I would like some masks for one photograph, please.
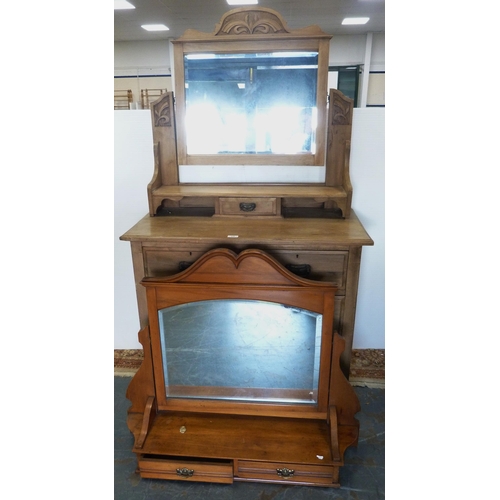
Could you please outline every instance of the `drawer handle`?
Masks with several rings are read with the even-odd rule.
[[[192,477],[194,473],[194,470],[186,468],[177,468],[176,471],[177,475],[184,477]]]
[[[178,269],[180,273],[181,272],[185,270],[192,265],[192,262],[186,261],[180,261],[178,265]]]
[[[291,477],[293,476],[295,471],[291,469],[286,468],[281,468],[276,469],[277,473],[278,476],[283,477]]]
[[[286,268],[293,273],[299,276],[304,278],[308,277],[311,273],[311,266],[308,264],[286,264]]]
[[[241,211],[248,212],[254,211],[256,207],[256,203],[245,203],[243,202],[239,204],[239,206]]]

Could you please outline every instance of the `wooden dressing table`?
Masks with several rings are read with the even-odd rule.
[[[140,477],[210,482],[263,481],[338,487],[345,448],[357,444],[358,424],[354,416],[360,407],[348,380],[362,247],[374,244],[351,208],[352,189],[349,178],[349,160],[353,102],[335,90],[330,90],[327,104],[327,76],[329,37],[316,27],[290,30],[280,15],[269,9],[239,8],[226,13],[211,35],[191,30],[174,43],[175,94],[168,92],[151,105],[155,161],[153,177],[148,187],[149,213],[120,238],[131,243],[141,330],[138,337],[144,348],[144,361],[126,393],[131,402],[128,424],[134,437]],[[278,356],[290,373],[301,373],[308,381],[300,391],[292,375],[282,389],[239,381],[227,385],[211,382],[205,372],[189,383],[186,373],[201,367],[202,361],[183,361],[175,374],[174,352],[212,352],[202,371],[210,373],[225,351],[210,344],[198,346],[200,331],[187,333],[189,327],[163,321],[170,311],[232,299],[252,305],[272,304],[293,317],[316,318],[316,327],[297,331],[307,348],[297,347],[308,362],[294,362],[283,353]],[[316,82],[310,98],[310,84],[305,85],[298,104],[307,116],[317,116],[317,128],[294,154],[272,152],[272,138],[258,151],[259,138],[247,139],[245,152],[227,144],[228,151],[190,154],[187,117],[200,94],[195,91],[203,84],[204,97],[226,83],[235,63],[249,78],[237,87],[245,91],[247,122],[264,112],[247,91],[267,87],[259,82],[271,81],[269,95],[276,97],[276,68],[286,69],[288,77],[312,57],[315,62],[304,79],[297,72],[297,81]],[[181,183],[181,169],[199,163],[231,169],[272,166],[308,168],[324,166],[325,182]],[[264,333],[269,343],[266,353],[281,348],[276,336],[292,339],[293,335],[277,327]],[[247,328],[241,338],[250,340],[232,349],[252,357],[261,351],[245,351],[246,345],[260,342],[259,333]],[[223,78],[215,88],[206,76],[219,62]],[[230,372],[235,376],[246,360],[242,357]],[[169,347],[172,336],[180,343],[185,335],[187,343]],[[211,331],[213,320],[199,327],[205,332]],[[220,101],[218,111],[229,121]],[[280,64],[261,61],[277,57]],[[283,394],[302,394],[288,400]],[[232,91],[228,86],[227,100],[231,101]],[[266,366],[267,356],[256,364]],[[307,358],[308,351],[315,352],[314,358]],[[234,334],[228,326],[227,339]],[[279,380],[275,373],[268,379]],[[210,333],[215,338],[220,330]]]

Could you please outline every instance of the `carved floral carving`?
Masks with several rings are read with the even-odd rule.
[[[153,104],[154,122],[156,127],[169,127],[172,125],[171,114],[171,105],[170,94],[166,93],[163,98],[157,101]]]
[[[330,93],[330,107],[332,108],[331,121],[331,125],[351,125],[352,119],[352,103],[351,99],[345,98],[344,96],[334,93]]]
[[[259,10],[251,11],[247,11],[230,14],[222,21],[220,29],[214,35],[236,35],[261,34],[288,33],[290,32],[285,28],[284,23],[278,16],[270,12]]]

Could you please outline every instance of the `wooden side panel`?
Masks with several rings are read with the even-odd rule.
[[[144,413],[149,398],[155,396],[155,392],[153,374],[149,328],[145,327],[139,333],[139,340],[143,346],[144,354],[144,358],[142,364],[130,383],[125,396],[133,403],[128,410],[129,414],[134,413]]]
[[[160,143],[155,143],[153,148],[154,154],[154,171],[152,179],[148,185],[147,190],[148,193],[149,211],[150,216],[154,216],[156,211],[156,201],[154,201],[153,194],[154,190],[159,188],[162,184],[162,179],[160,171]]]
[[[185,97],[184,74],[185,70],[184,65],[184,57],[182,44],[174,44],[174,63],[175,73],[180,76],[175,78],[175,103],[177,114],[177,118],[176,122],[177,130],[178,160],[178,164],[182,165],[187,163],[187,151],[185,125],[185,115],[186,111],[185,106]]]
[[[174,185],[178,184],[178,173],[177,156],[175,134],[175,117],[173,92],[167,92],[151,104],[151,111],[153,131],[153,142],[159,145],[157,152],[161,182],[164,185]]]
[[[147,304],[145,289],[140,285],[141,281],[144,277],[145,270],[144,259],[142,249],[142,242],[131,242],[131,248],[135,282],[138,307],[140,328],[144,328],[148,325]]]
[[[346,280],[345,298],[344,311],[342,323],[342,336],[346,343],[346,347],[341,359],[341,365],[346,377],[349,377],[349,371],[352,347],[354,335],[354,330],[356,310],[357,301],[360,266],[362,247],[352,247],[349,252],[349,256]]]
[[[335,407],[337,416],[337,421],[338,425],[349,426],[357,426],[359,425],[355,415],[361,408],[356,394],[353,388],[341,370],[339,360],[342,353],[345,347],[345,341],[336,331],[334,334],[330,387],[330,399],[329,397],[330,408]]]
[[[352,192],[349,175],[349,165],[350,143],[352,131],[353,101],[335,89],[330,89],[329,98],[329,105],[327,143],[326,166],[326,175],[325,182],[327,186],[344,187],[348,195],[348,202],[343,209],[344,213],[344,217],[349,217],[350,213]]]
[[[318,114],[317,118],[319,126],[317,130],[325,132],[324,125],[327,119],[327,104],[326,100],[327,92],[328,70],[329,50],[330,40],[321,40],[319,43],[319,50],[317,90],[317,110]],[[325,165],[325,134],[319,133],[316,138],[316,165]]]

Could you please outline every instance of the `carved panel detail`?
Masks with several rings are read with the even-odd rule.
[[[168,127],[172,126],[171,111],[171,105],[170,94],[168,93],[158,100],[153,104],[154,122],[155,127]]]
[[[290,33],[285,27],[284,23],[277,15],[263,10],[237,12],[230,14],[222,20],[220,28],[214,35],[238,35],[259,34]]]
[[[330,105],[332,109],[331,117],[332,117],[331,125],[352,125],[352,100],[336,93],[330,93]]]

